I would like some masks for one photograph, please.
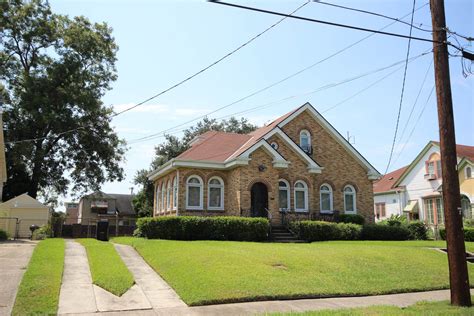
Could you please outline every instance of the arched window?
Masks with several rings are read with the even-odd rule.
[[[307,153],[311,153],[311,138],[310,133],[306,130],[301,130],[300,133],[300,147]]]
[[[294,197],[295,211],[305,212],[309,210],[308,203],[308,189],[307,184],[303,181],[300,180],[295,183],[294,190]]]
[[[286,180],[280,179],[279,182],[279,206],[280,210],[286,210],[290,209],[290,188],[289,184]]]
[[[465,168],[465,178],[468,179],[472,178],[472,168],[469,166]]]
[[[333,211],[333,194],[332,187],[328,184],[322,184],[320,188],[320,212],[323,213],[332,213]]]
[[[161,199],[160,210],[163,211],[165,210],[166,204],[166,189],[164,181],[162,184],[161,191]]]
[[[350,214],[355,214],[357,209],[356,208],[356,192],[353,186],[349,185],[346,185],[344,189],[344,207],[345,213]]]
[[[213,210],[223,210],[224,208],[224,183],[222,179],[218,177],[213,177],[209,180],[208,185],[208,209]]]
[[[159,183],[156,187],[156,196],[155,211],[159,211],[160,209],[160,197],[161,193],[160,186]]]
[[[203,210],[203,182],[200,177],[196,175],[192,175],[187,179],[186,188],[187,192],[186,193],[186,209]]]
[[[167,210],[171,210],[171,192],[172,194],[171,187],[171,180],[168,181],[167,194]]]
[[[175,210],[177,209],[178,191],[178,181],[177,176],[176,176],[173,181],[173,210]]]
[[[430,155],[429,160],[425,162],[426,168],[426,175],[429,180],[434,179],[441,178],[442,174],[441,163],[440,156],[438,153],[434,153]]]

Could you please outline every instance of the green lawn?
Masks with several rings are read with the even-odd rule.
[[[411,306],[404,308],[393,306],[377,306],[361,308],[344,309],[334,310],[326,310],[298,313],[284,313],[286,314],[276,313],[270,315],[277,316],[331,316],[364,316],[368,315],[372,316],[379,315],[393,315],[408,316],[429,315],[433,316],[437,315],[441,316],[448,315],[474,315],[474,307],[466,308],[451,306],[448,301],[442,301],[440,302],[421,302]]]
[[[268,299],[364,295],[440,289],[448,288],[447,255],[426,247],[442,247],[445,242],[425,242],[421,241],[393,242],[340,241],[305,244],[253,243],[245,242],[150,240],[124,237],[114,239],[114,242],[132,245],[157,272],[172,286],[188,305],[200,305],[227,302],[248,301]],[[474,249],[474,243],[469,243],[468,248]],[[474,266],[470,265],[469,270],[472,274]]]
[[[95,239],[77,239],[86,249],[93,282],[95,284],[118,296],[123,294],[134,284],[134,280],[133,276],[127,268],[111,243],[99,241]]]
[[[11,315],[54,315],[57,311],[58,302],[64,264],[64,256],[65,244],[63,239],[47,239],[42,241],[36,246],[20,285],[13,310]]]

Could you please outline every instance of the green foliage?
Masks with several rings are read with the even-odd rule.
[[[123,170],[121,166],[125,153],[124,141],[120,140],[110,124],[113,109],[103,105],[101,99],[117,77],[115,67],[117,46],[111,34],[112,30],[104,23],[93,23],[84,17],[71,17],[52,13],[48,1],[36,0],[28,1],[1,1],[0,34],[2,41],[0,48],[0,97],[3,103],[6,153],[8,178],[3,193],[3,200],[8,199],[26,192],[35,199],[38,193],[49,196],[66,194],[69,186],[74,191],[85,191],[90,188],[97,189],[106,181],[123,180]],[[21,141],[34,138],[36,141]]]
[[[363,225],[365,221],[365,219],[362,215],[358,214],[342,214],[338,216],[338,222],[349,223],[357,224],[359,225]]]
[[[56,315],[58,306],[60,289],[63,271],[64,263],[65,244],[63,239],[48,239],[42,241],[36,246],[19,287],[12,313],[13,316],[32,315]]]
[[[474,219],[465,219],[463,222],[463,226],[466,227],[474,227]]]
[[[410,292],[449,288],[449,272],[447,268],[447,256],[429,247],[445,247],[444,241],[335,241],[293,244],[216,241],[192,241],[156,240],[128,237],[113,238],[113,242],[132,245],[152,268],[156,270],[187,304],[194,305],[263,300],[321,297],[375,295],[380,294]],[[469,265],[469,274],[474,273],[474,265]],[[474,243],[467,243],[467,248],[474,248]],[[413,315],[426,315],[421,312]]]
[[[410,221],[406,226],[407,228],[410,232],[410,239],[413,240],[427,240],[428,238],[428,229],[424,222],[418,221]]]
[[[365,240],[410,240],[410,230],[405,226],[394,225],[394,226],[389,225],[377,224],[371,224],[363,226],[360,239]]]
[[[35,240],[43,240],[52,236],[52,230],[50,225],[48,224],[49,225],[44,225],[34,231],[33,234],[32,239]]]
[[[8,235],[7,232],[1,229],[0,230],[0,241],[6,240],[8,239]]]
[[[392,214],[390,217],[390,218],[382,220],[379,224],[387,225],[392,226],[401,226],[405,224],[407,224],[408,221],[406,216]]]
[[[134,283],[134,277],[125,265],[112,244],[108,242],[99,241],[95,239],[80,239],[78,240],[86,249],[90,268],[93,281],[93,283],[118,296],[120,296],[126,292]]]
[[[268,235],[269,225],[269,220],[262,218],[251,218],[226,216],[212,217],[184,216],[168,216],[170,217],[143,218],[137,219],[137,227],[138,231],[134,234],[151,239],[195,240],[223,240],[246,241],[261,241],[266,239]]]
[[[355,240],[359,238],[362,228],[360,225],[349,223],[336,223],[320,221],[301,221],[299,222],[294,222],[290,224],[290,229],[298,234],[299,238],[309,241],[344,240]]]
[[[466,241],[470,241],[470,242],[474,241],[474,227],[464,227],[464,240]],[[440,236],[442,240],[446,240],[446,229],[444,228],[440,228],[439,231]]]

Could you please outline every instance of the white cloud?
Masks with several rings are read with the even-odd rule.
[[[205,109],[193,108],[179,108],[175,109],[173,114],[178,117],[181,116],[181,117],[186,116],[202,115],[208,112],[209,111]]]

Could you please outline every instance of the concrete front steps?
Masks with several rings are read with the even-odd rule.
[[[301,240],[299,239],[286,228],[282,226],[272,226],[270,240],[274,242],[285,243],[304,243],[307,241]]]

